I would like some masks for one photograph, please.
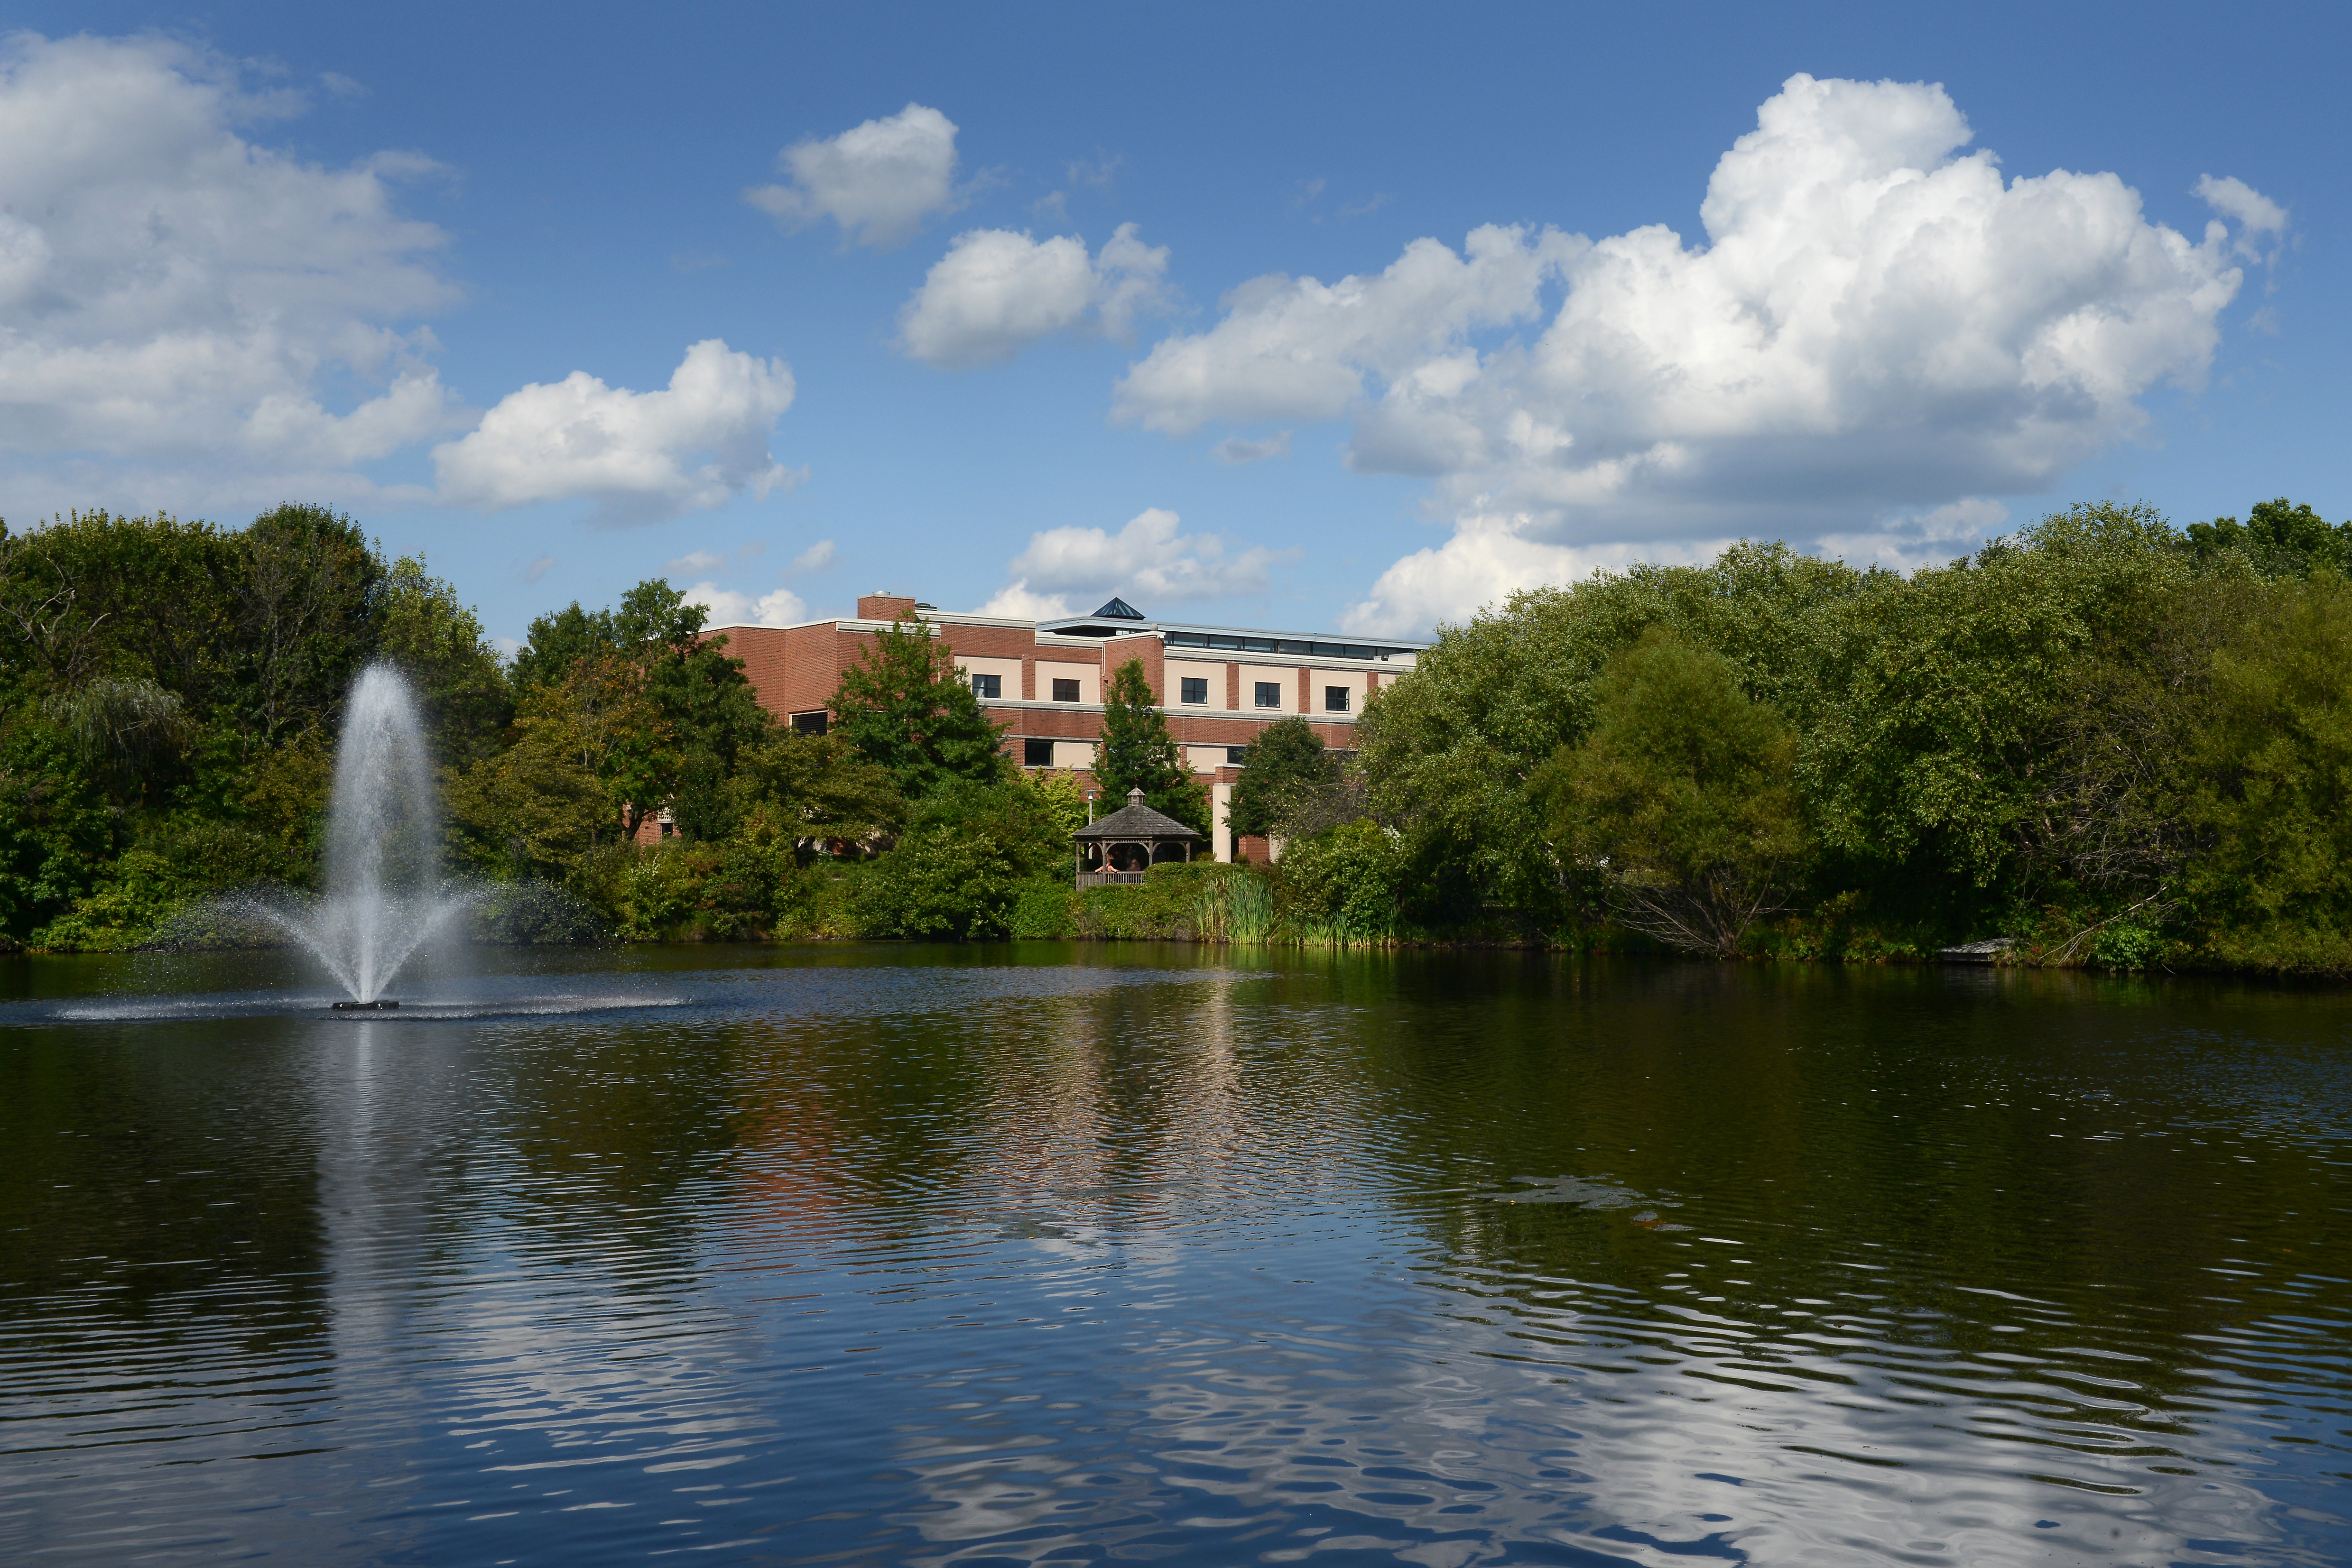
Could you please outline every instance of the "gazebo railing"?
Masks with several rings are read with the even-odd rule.
[[[1082,871],[1077,873],[1076,880],[1077,887],[1143,883],[1148,873],[1143,871],[1121,871],[1106,869],[1097,871]]]

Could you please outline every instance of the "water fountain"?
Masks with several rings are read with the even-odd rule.
[[[415,697],[403,675],[388,665],[376,664],[362,673],[349,695],[337,755],[329,813],[325,890],[314,898],[279,894],[246,900],[250,912],[284,932],[318,959],[350,995],[332,1006],[341,1010],[387,1010],[399,1006],[383,992],[423,944],[477,898],[474,891],[454,889],[440,873],[440,812]]]

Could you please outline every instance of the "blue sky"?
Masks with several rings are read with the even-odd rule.
[[[955,609],[1089,609],[1110,592],[1189,620],[1409,633],[1521,587],[1636,559],[1693,559],[1741,535],[1896,563],[1941,559],[2074,498],[2147,498],[2183,521],[2283,494],[2347,515],[2347,298],[2341,8],[1433,7],[548,7],[114,5],[19,4],[0,89],[0,510],[15,527],[75,505],[240,520],[281,497],[328,500],[453,580],[500,638],[574,598],[597,605],[649,574],[697,586],[725,619],[797,619],[888,587]]]

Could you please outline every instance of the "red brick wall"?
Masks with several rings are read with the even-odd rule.
[[[1102,685],[1107,701],[1112,677],[1116,671],[1132,660],[1140,660],[1154,702],[1166,703],[1164,678],[1164,647],[1158,636],[1136,636],[1113,639],[1107,643],[1103,651]]]

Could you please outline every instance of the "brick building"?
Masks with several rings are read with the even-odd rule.
[[[1232,860],[1234,847],[1225,820],[1244,747],[1274,718],[1305,715],[1333,749],[1352,749],[1354,723],[1370,694],[1411,668],[1423,643],[1216,627],[1150,619],[1116,598],[1092,615],[1042,622],[939,612],[911,598],[877,593],[858,599],[856,617],[785,627],[719,626],[763,706],[798,729],[822,730],[842,672],[858,663],[877,632],[920,613],[950,649],[984,709],[1004,732],[1008,754],[1023,767],[1089,772],[1102,721],[1103,695],[1114,670],[1137,659],[1188,765],[1211,793],[1214,857]]]

